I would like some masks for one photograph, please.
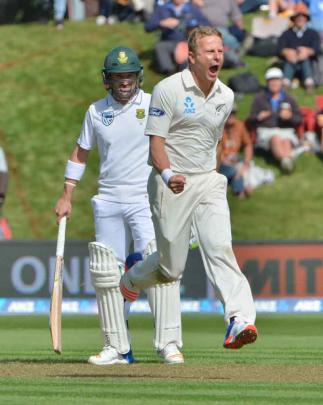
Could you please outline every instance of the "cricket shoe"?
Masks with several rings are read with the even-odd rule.
[[[178,364],[182,364],[184,363],[184,359],[183,355],[179,350],[176,344],[174,343],[170,343],[163,349],[157,352],[158,356],[164,359],[164,363],[171,365]]]
[[[255,325],[242,321],[238,321],[232,320],[227,329],[223,346],[228,349],[240,349],[243,345],[253,343],[257,338],[258,333]]]
[[[124,354],[120,354],[115,348],[111,347],[107,347],[102,350],[98,355],[93,355],[89,357],[88,362],[88,363],[101,366],[107,365],[126,364],[131,364],[135,362],[131,349],[128,353]]]
[[[139,295],[140,295],[140,291],[134,287],[132,283],[127,274],[127,273],[132,266],[136,263],[143,260],[143,258],[142,254],[138,252],[135,252],[131,254],[126,258],[125,268],[125,272],[121,278],[120,283],[120,290],[125,300],[132,302],[138,299]]]

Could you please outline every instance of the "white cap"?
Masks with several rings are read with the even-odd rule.
[[[276,67],[273,67],[268,69],[265,74],[265,78],[266,80],[275,79],[281,79],[283,78],[283,74],[282,70]]]

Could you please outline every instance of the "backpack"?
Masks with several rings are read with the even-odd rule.
[[[277,55],[277,51],[278,39],[277,37],[271,36],[272,37],[262,38],[254,38],[254,41],[252,47],[248,50],[248,54],[256,56],[275,56]]]
[[[230,77],[228,80],[228,86],[236,93],[254,93],[258,92],[261,88],[260,84],[258,80],[252,73],[248,72],[244,72]]]

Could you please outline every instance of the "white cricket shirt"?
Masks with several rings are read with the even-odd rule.
[[[147,120],[150,100],[151,96],[141,90],[125,105],[118,103],[110,94],[105,98],[91,104],[86,114],[79,138],[77,142],[83,149],[90,150],[97,144],[100,158],[100,172],[98,182],[99,189],[98,193],[101,198],[110,201],[125,203],[134,203],[147,198],[147,180],[152,168],[146,163],[149,151],[149,138],[143,135]]]
[[[170,161],[171,169],[179,173],[200,173],[212,171],[216,166],[216,147],[223,134],[223,128],[233,106],[234,95],[231,89],[217,79],[210,94],[206,97],[196,84],[190,71],[187,69],[175,74],[163,80],[154,87],[145,134],[165,137],[165,149]]]

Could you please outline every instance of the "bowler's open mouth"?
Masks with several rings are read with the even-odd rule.
[[[211,73],[217,73],[219,69],[219,65],[211,65],[209,69]]]

